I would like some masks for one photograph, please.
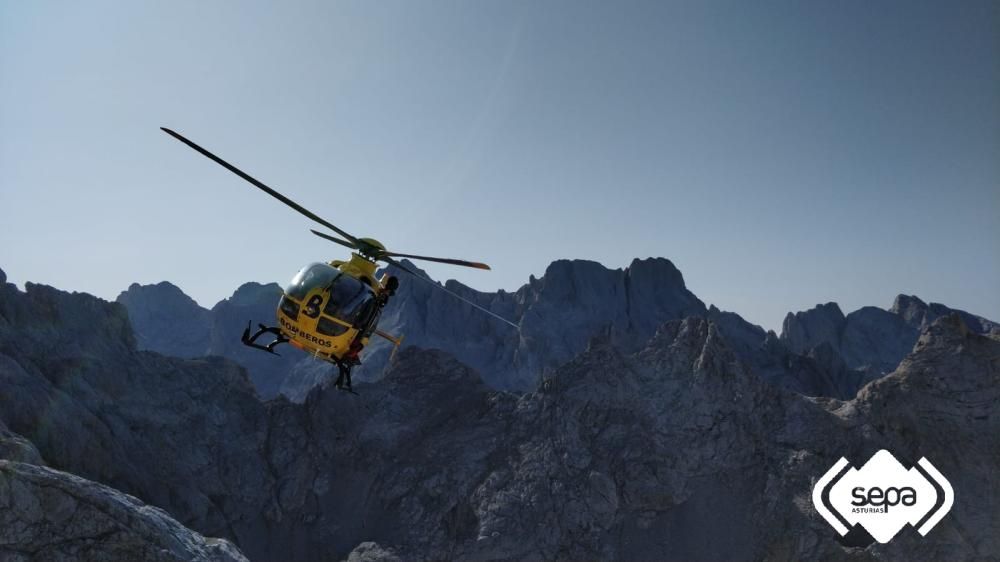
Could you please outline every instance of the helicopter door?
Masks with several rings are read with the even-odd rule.
[[[365,312],[370,309],[375,296],[369,287],[352,276],[345,274],[340,274],[329,286],[326,303],[322,311],[322,316],[317,325],[317,331],[326,335],[334,336],[343,334],[349,327],[359,327],[365,319]],[[341,321],[335,323],[334,319]]]

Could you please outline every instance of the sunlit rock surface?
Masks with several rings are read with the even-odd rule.
[[[236,547],[226,540],[207,538],[181,525],[162,510],[145,505],[134,497],[70,474],[31,464],[0,460],[0,559],[11,562],[143,561],[164,562],[246,562],[245,558]]]

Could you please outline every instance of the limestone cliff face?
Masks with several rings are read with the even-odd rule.
[[[707,315],[718,327],[737,356],[761,378],[778,387],[785,388],[807,396],[821,396],[845,399],[853,397],[857,391],[872,376],[868,370],[853,370],[848,368],[838,353],[827,346],[818,346],[804,354],[794,352],[774,334],[748,322],[735,313],[720,311],[712,305]]]
[[[265,399],[276,396],[282,382],[303,359],[302,355],[293,351],[287,355],[278,356],[262,353],[241,344],[240,336],[249,325],[254,332],[258,323],[273,324],[276,306],[281,295],[280,287],[275,284],[246,283],[237,289],[232,296],[219,302],[210,310],[201,307],[172,284],[164,282],[154,285],[132,285],[115,299],[127,310],[137,337],[138,348],[176,357],[193,358],[215,355],[228,358],[246,367],[256,389]]]
[[[906,324],[918,330],[922,330],[926,328],[939,318],[957,313],[968,329],[976,333],[985,334],[991,333],[995,334],[1000,333],[1000,325],[994,322],[961,310],[956,310],[939,303],[933,303],[927,304],[916,296],[910,295],[898,295],[890,311],[904,320]]]
[[[210,344],[210,313],[175,286],[165,281],[154,285],[141,285],[134,283],[125,291],[120,294],[116,300],[125,306],[137,337],[137,344],[140,349],[151,349],[167,355],[187,358],[207,355]]]
[[[723,327],[736,319],[716,312],[719,320],[690,317],[661,324],[634,352],[617,345],[615,327],[582,344],[584,352],[547,372],[537,390],[519,395],[493,390],[477,372],[443,351],[404,348],[377,382],[356,385],[361,397],[320,386],[310,391],[301,405],[281,398],[261,403],[242,369],[225,359],[173,359],[137,349],[121,306],[32,285],[25,294],[7,285],[0,298],[0,449],[113,487],[163,509],[197,532],[231,539],[253,560],[493,559],[978,560],[1000,557],[1000,494],[995,475],[1000,466],[998,399],[1000,340],[969,331],[958,315],[943,317],[926,326],[914,348],[895,372],[864,387],[852,401],[806,397],[768,382],[736,351],[760,335],[744,326],[742,345],[731,345]],[[958,498],[952,512],[925,538],[908,528],[888,545],[873,545],[861,535],[842,540],[811,508],[811,486],[841,455],[860,463],[879,448],[889,448],[907,465],[926,455],[952,481]],[[76,330],[85,324],[98,336]]]
[[[830,302],[815,307],[807,312],[789,313],[783,323],[781,339],[792,350],[802,354],[822,342],[837,342],[846,319],[836,302]]]
[[[400,277],[403,283],[400,293],[388,307],[381,323],[388,330],[405,334],[409,345],[445,350],[479,371],[488,384],[497,389],[533,390],[543,373],[568,361],[581,352],[594,335],[607,334],[625,350],[634,350],[649,338],[660,323],[706,312],[704,304],[686,288],[681,274],[668,259],[634,260],[626,269],[610,270],[595,262],[580,260],[562,260],[551,263],[542,278],[532,279],[515,293],[480,293],[452,281],[446,287],[520,325],[519,332],[418,281],[408,280],[405,274]],[[383,342],[375,342],[366,361],[370,364],[368,373],[382,372],[391,346]]]
[[[842,357],[849,368],[871,368],[880,373],[891,372],[912,349],[920,332],[938,318],[957,313],[969,329],[977,333],[1000,332],[1000,327],[989,320],[935,303],[928,305],[916,297],[899,295],[889,311],[873,307],[864,307],[845,316],[835,303],[828,303],[804,312],[789,313],[785,318],[781,339],[793,351],[804,355],[822,344],[827,344]]]
[[[269,398],[276,396],[282,381],[297,364],[303,361],[303,354],[291,348],[286,349],[280,356],[261,352],[242,344],[240,338],[244,330],[249,326],[252,332],[256,331],[260,322],[271,326],[276,322],[275,311],[282,292],[278,284],[260,284],[251,282],[240,286],[231,297],[216,304],[210,311],[210,342],[208,354],[224,357],[246,367],[252,383],[262,397]]]

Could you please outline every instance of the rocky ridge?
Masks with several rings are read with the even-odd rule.
[[[210,311],[201,307],[177,287],[165,281],[155,285],[132,285],[115,299],[124,306],[137,336],[138,348],[176,357],[191,358],[210,356],[226,357],[245,366],[256,389],[266,399],[277,395],[281,382],[301,363],[316,363],[295,353],[280,356],[262,353],[242,345],[238,336],[250,325],[252,331],[257,329],[256,322],[273,322],[277,302],[281,295],[281,288],[275,284],[246,283],[237,289],[232,296],[219,302]]]
[[[949,315],[957,315],[970,331],[982,334],[1000,334],[1000,325],[980,317],[936,303],[928,305],[915,296],[899,295],[889,310],[872,307],[864,307],[845,316],[836,303],[826,303],[804,312],[789,313],[784,320],[781,341],[793,352],[804,355],[820,355],[829,357],[828,361],[841,361],[847,369],[867,373],[866,378],[871,380],[894,370],[917,342],[919,334],[937,319]]]
[[[260,403],[243,370],[223,359],[177,360],[138,350],[120,306],[35,285],[21,293],[8,284],[0,295],[0,389],[0,419],[55,467],[116,487],[162,508],[198,532],[230,538],[255,560],[352,558],[577,559],[988,559],[999,556],[1000,516],[990,507],[1000,501],[995,475],[1000,462],[1000,416],[996,416],[1000,370],[1000,340],[969,330],[960,315],[943,316],[924,328],[915,347],[893,373],[865,386],[853,400],[808,398],[763,380],[741,357],[722,329],[726,320],[691,317],[662,324],[634,351],[623,350],[610,330],[584,344],[584,352],[548,372],[536,391],[518,395],[495,391],[472,370],[443,351],[404,349],[379,381],[358,386],[360,398],[322,386],[312,390],[301,405],[281,399]],[[868,544],[864,536],[840,539],[811,508],[811,483],[842,455],[859,463],[880,448],[889,448],[907,465],[926,455],[951,480],[961,501],[925,539],[908,528],[888,545]],[[86,338],[75,326],[96,326],[99,337]],[[30,459],[32,447],[11,447]],[[103,443],[85,451],[78,443]]]
[[[519,332],[420,282],[404,282],[382,317],[380,327],[389,332],[405,335],[404,345],[445,350],[476,369],[493,389],[532,391],[544,375],[578,355],[592,337],[604,335],[625,353],[637,350],[663,322],[693,316],[707,317],[716,322],[740,358],[771,383],[808,395],[850,398],[865,383],[892,370],[915,341],[917,329],[891,325],[887,328],[878,324],[886,316],[899,321],[897,314],[870,307],[848,315],[846,331],[838,324],[819,334],[815,328],[815,312],[791,314],[781,338],[733,314],[706,305],[686,288],[682,274],[666,259],[635,260],[626,269],[610,270],[594,262],[562,260],[553,263],[541,278],[533,278],[517,292],[480,293],[453,281],[444,284],[451,290],[521,325]],[[267,399],[279,393],[301,402],[312,388],[329,381],[335,373],[331,366],[291,350],[279,358],[240,346],[237,336],[249,321],[271,321],[280,290],[277,285],[246,284],[231,297],[199,315],[172,304],[178,297],[160,298],[161,286],[132,286],[117,299],[127,308],[137,330],[140,348],[187,358],[215,353],[245,365],[259,393]],[[382,377],[392,351],[391,343],[375,338],[369,345],[363,366],[356,370],[356,379],[372,381]],[[182,353],[177,353],[173,333],[210,334]],[[173,315],[150,312],[167,308],[183,310]],[[173,318],[184,317],[192,324],[187,330]],[[842,331],[849,344],[840,345]],[[807,322],[813,331],[805,332]]]

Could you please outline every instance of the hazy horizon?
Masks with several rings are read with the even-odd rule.
[[[785,314],[834,300],[846,313],[866,305],[888,308],[901,292],[1000,321],[1000,22],[1000,2],[943,2],[538,2],[441,2],[123,3],[60,4],[0,2],[0,266],[14,283],[39,282],[112,300],[132,283],[171,282],[208,308],[247,281],[284,283],[305,263],[342,257],[345,251],[308,234],[316,226],[157,129],[170,126],[356,236],[375,236],[394,251],[486,261],[492,273],[420,262],[434,279],[454,278],[480,291],[515,290],[556,259],[589,259],[616,270],[636,258],[665,257],[675,263],[698,298],[778,332]]]

